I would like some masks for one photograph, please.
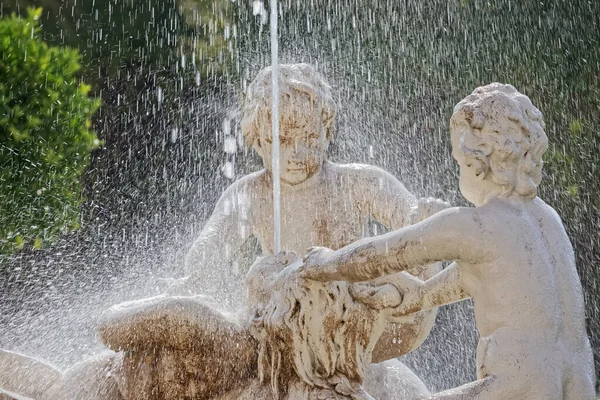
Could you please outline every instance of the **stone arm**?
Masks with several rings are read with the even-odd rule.
[[[470,297],[463,285],[460,268],[455,261],[451,265],[433,277],[424,282],[423,293],[423,303],[422,310],[425,310],[460,301]]]
[[[440,261],[455,261],[480,262],[484,256],[483,233],[474,208],[452,208],[440,212],[416,224],[379,236],[363,239],[336,251],[320,248],[313,249],[305,258],[303,277],[320,281],[343,280],[354,282],[366,281]]]
[[[239,181],[228,188],[220,198],[211,216],[198,237],[190,248],[185,261],[186,277],[177,281],[166,292],[171,295],[185,295],[206,294],[218,299],[224,285],[233,279],[230,264],[232,259],[251,233],[251,229],[249,217],[249,202],[245,185]]]
[[[386,282],[394,285],[399,292],[402,293],[402,301],[400,305],[390,309],[390,319],[393,320],[398,316],[400,321],[404,321],[404,316],[414,313],[418,315],[424,311],[463,300],[471,297],[464,288],[459,265],[455,261],[445,269],[437,274],[433,277],[424,282],[405,273],[401,272],[387,277]]]
[[[378,184],[378,190],[371,204],[370,215],[390,229],[395,230],[417,222],[439,211],[427,206],[433,203],[429,200],[417,200],[395,177],[380,169],[381,174]],[[373,351],[373,362],[376,363],[401,356],[419,347],[427,338],[435,322],[437,310],[430,310],[404,317],[401,321],[396,321],[388,323]],[[441,263],[435,263],[414,269],[410,272],[422,280],[429,279],[442,269]]]
[[[372,199],[369,199],[371,216],[391,230],[396,230],[417,221],[412,221],[413,213],[418,206],[417,199],[406,189],[404,185],[400,182],[391,174],[378,168],[373,168],[372,173],[376,173],[376,177],[371,185],[375,187],[375,193]]]

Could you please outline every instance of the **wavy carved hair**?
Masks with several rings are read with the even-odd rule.
[[[291,365],[295,374],[310,387],[330,388],[349,398],[361,399],[361,386],[366,366],[370,364],[372,351],[385,326],[382,314],[352,299],[348,282],[324,283],[299,279],[287,279],[283,285],[273,293],[255,323],[259,324],[258,335],[260,344],[258,365],[261,382],[269,375],[274,398],[279,398],[280,382],[284,383],[291,371],[284,368]]]
[[[281,121],[289,121],[293,124],[299,120],[313,118],[317,112],[328,139],[332,140],[334,132],[334,123],[337,107],[332,95],[331,88],[325,80],[310,64],[300,64],[285,64],[279,65],[279,88],[280,98],[279,115]],[[253,145],[258,141],[261,129],[266,129],[266,125],[271,118],[272,102],[272,79],[271,66],[260,71],[247,89],[241,124],[241,130],[248,144]]]
[[[528,97],[520,93],[511,85],[494,83],[474,89],[473,93],[455,105],[450,122],[450,130],[461,134],[459,149],[468,165],[473,165],[477,175],[491,173],[492,181],[503,188],[500,196],[508,196],[514,193],[529,199],[535,198],[542,175],[542,156],[548,147],[548,139],[544,131],[545,127],[541,112],[534,106]],[[515,123],[512,128],[506,121],[511,121]]]

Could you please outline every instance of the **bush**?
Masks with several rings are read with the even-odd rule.
[[[90,152],[100,144],[94,133],[90,130],[90,118],[99,106],[99,101],[87,97],[90,87],[78,81],[76,74],[79,69],[79,53],[69,48],[50,47],[39,38],[40,29],[38,21],[42,11],[30,9],[27,17],[21,18],[13,15],[0,20],[0,257],[30,244],[37,248],[45,241],[50,241],[60,233],[78,228],[79,209],[83,200],[80,179],[89,162]]]

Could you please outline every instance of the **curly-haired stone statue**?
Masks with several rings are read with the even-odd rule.
[[[387,309],[391,316],[400,316],[472,297],[474,302],[476,323],[480,334],[477,355],[478,381],[434,395],[430,399],[462,399],[593,400],[595,378],[591,347],[586,333],[582,289],[575,267],[574,253],[560,218],[553,209],[536,196],[537,187],[541,180],[542,156],[548,145],[541,113],[528,98],[509,85],[494,83],[477,89],[455,107],[450,124],[452,152],[460,167],[460,191],[476,207],[447,209],[419,223],[376,238],[365,239],[338,250],[315,249],[305,257],[305,269],[300,276],[321,281],[333,280],[362,281],[379,278],[378,282],[393,284],[404,297],[401,303]],[[424,282],[402,271],[437,261],[455,261],[448,268]],[[364,293],[363,301],[381,303],[379,292]]]

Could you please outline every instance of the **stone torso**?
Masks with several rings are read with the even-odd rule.
[[[282,250],[294,251],[301,256],[312,246],[325,246],[335,249],[342,247],[365,236],[374,198],[378,189],[378,182],[364,178],[359,166],[349,166],[326,163],[322,172],[315,180],[294,186],[283,187],[281,194],[281,236]],[[258,239],[265,254],[273,254],[273,208],[271,188],[265,176],[261,175],[256,178],[251,208],[252,232]]]
[[[499,203],[479,207],[473,216],[481,221],[483,243],[489,252],[486,261],[476,264],[460,263],[464,287],[474,299],[476,319],[481,338],[478,348],[478,373],[480,377],[499,371],[508,370],[512,359],[520,359],[525,369],[534,368],[541,371],[549,368],[547,375],[571,373],[584,378],[593,369],[589,341],[586,335],[582,289],[576,272],[573,250],[559,218],[554,211],[541,200],[537,198],[516,206]]]

